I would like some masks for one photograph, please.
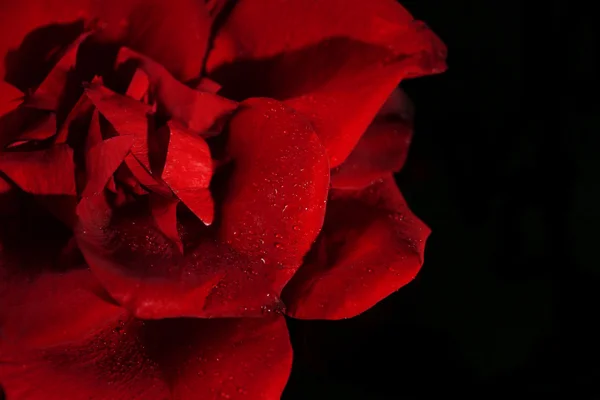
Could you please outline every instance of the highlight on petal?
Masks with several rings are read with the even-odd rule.
[[[446,47],[425,25],[417,21],[394,0],[333,0],[329,1],[309,0],[272,1],[268,0],[239,0],[224,25],[218,33],[207,63],[208,76],[223,85],[222,95],[238,100],[260,96],[274,98],[308,116],[327,151],[332,168],[338,166],[345,160],[388,97],[402,79],[441,72],[445,69]]]
[[[385,177],[391,172],[396,172],[400,170],[406,161],[411,140],[413,127],[412,116],[412,104],[408,98],[401,89],[396,89],[382,108],[367,130],[362,136],[350,155],[342,164],[331,171],[331,184],[333,188],[344,189],[361,189]]]
[[[89,266],[105,288],[116,301],[138,318],[151,319],[178,317],[220,317],[257,316],[272,312],[279,308],[278,291],[272,288],[278,272],[259,261],[255,261],[235,251],[225,244],[216,242],[210,229],[185,209],[178,217],[178,231],[184,248],[182,253],[179,245],[164,233],[165,228],[157,225],[156,212],[147,198],[141,197],[134,202],[117,207],[109,206],[106,195],[100,194],[83,200],[78,205],[79,224],[75,229],[77,242]]]
[[[391,175],[362,190],[331,190],[325,225],[321,234],[304,264],[284,289],[282,296],[289,316],[302,319],[339,319],[353,317],[365,311],[409,282],[415,277],[423,262],[424,244],[431,230],[411,213],[393,178]]]
[[[221,216],[220,237],[238,251],[242,252],[282,270],[282,280],[291,275],[300,264],[320,230],[323,222],[329,183],[329,167],[324,149],[310,124],[300,115],[275,100],[265,99],[249,99],[241,105],[230,121],[227,154],[232,161],[233,171],[228,178],[225,196],[221,204]]]
[[[204,140],[200,137],[173,126],[164,126],[165,130],[157,130],[149,121],[150,107],[133,99],[119,95],[99,85],[92,84],[86,90],[86,94],[99,111],[113,126],[119,134],[132,136],[134,140],[131,152],[147,171],[153,174],[155,180],[162,180],[184,204],[188,207],[202,220],[207,224],[212,223],[213,213],[212,199],[207,191],[212,175],[212,161],[208,146]],[[163,140],[163,133],[167,134],[167,145],[155,142]]]
[[[66,145],[58,145],[45,150],[26,152],[10,152],[0,153],[0,171],[24,191],[32,194],[45,195],[76,195],[76,190],[74,174],[73,151]]]
[[[214,398],[272,400],[280,397],[290,372],[292,354],[284,318],[238,319],[171,319],[147,322],[123,317],[119,322],[107,322],[105,329],[89,339],[63,346],[58,345],[42,352],[33,352],[13,357],[0,364],[0,377],[8,398],[27,398],[33,400],[85,399],[148,400],[173,399],[177,400],[210,399]]]
[[[147,57],[126,48],[121,48],[117,62],[122,62],[133,60],[139,63],[139,68],[147,74],[149,83],[158,105],[167,116],[181,123],[194,134],[204,134],[218,120],[231,113],[237,107],[237,103],[207,91],[195,90],[178,81],[161,65]],[[215,89],[204,79],[204,85],[211,89]]]

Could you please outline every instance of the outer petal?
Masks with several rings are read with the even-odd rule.
[[[0,40],[0,76],[23,91],[38,86],[60,56],[62,49],[74,40],[81,32],[83,28],[83,23],[72,23],[82,19],[88,14],[89,0],[64,0],[51,2],[44,0],[24,0],[22,1],[4,1],[0,3],[0,24],[3,28]]]
[[[0,40],[0,78],[7,76],[7,81],[24,90],[35,87],[40,84],[64,50],[84,29],[84,23],[101,30],[96,34],[97,38],[105,41],[123,43],[136,50],[149,56],[163,65],[181,81],[198,77],[201,71],[207,45],[211,21],[203,2],[192,0],[178,0],[166,2],[161,0],[65,0],[50,2],[46,0],[24,0],[9,2],[4,1],[0,6],[0,24],[3,28],[3,34]]]
[[[45,347],[80,339],[93,332],[119,313],[119,309],[96,296],[101,290],[89,270],[85,269],[82,256],[74,245],[71,232],[63,225],[35,203],[32,197],[9,187],[6,191],[0,190],[0,204],[4,212],[0,212],[0,337],[0,358],[28,349]]]
[[[169,320],[145,322],[137,320],[126,320],[108,325],[106,329],[90,339],[68,346],[60,346],[44,351],[16,357],[9,363],[0,363],[0,380],[4,385],[8,398],[35,400],[55,400],[67,398],[75,400],[148,400],[243,399],[270,400],[279,398],[290,372],[292,355],[284,319],[280,317],[275,319],[219,320]]]
[[[312,244],[321,228],[324,216],[329,182],[329,168],[325,152],[311,126],[303,117],[276,101],[265,99],[251,99],[242,104],[240,111],[230,120],[229,131],[228,155],[233,161],[233,172],[229,178],[226,195],[222,202],[222,224],[220,228],[220,237],[234,248],[253,257],[293,273]]]
[[[338,319],[352,317],[365,311],[413,279],[422,265],[425,240],[431,231],[410,212],[392,177],[388,176],[383,181],[360,191],[332,190],[325,224],[321,235],[306,261],[284,290],[282,297],[287,307],[288,315],[303,319]]]
[[[400,89],[396,89],[379,112],[375,119],[363,135],[350,155],[341,165],[333,169],[331,173],[331,183],[333,188],[346,189],[362,189],[380,179],[385,177],[391,172],[396,172],[400,170],[406,160],[413,130],[413,113],[412,104],[404,92]]]
[[[239,100],[253,96],[262,96],[285,100],[287,104],[309,116],[327,150],[333,168],[342,163],[401,79],[440,72],[444,69],[445,47],[434,34],[421,23],[414,21],[411,15],[394,0],[333,0],[329,1],[309,0],[239,0],[216,38],[214,47],[209,56],[207,68],[211,77],[223,86],[223,95]]]
[[[76,195],[73,156],[72,150],[67,145],[60,145],[44,150],[29,152],[10,152],[0,154],[0,171],[7,176],[25,192],[42,195]]]

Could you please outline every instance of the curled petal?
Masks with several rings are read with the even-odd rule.
[[[229,125],[228,157],[232,160],[233,170],[229,179],[221,210],[222,218],[220,237],[239,251],[293,273],[319,232],[323,223],[329,180],[329,167],[324,149],[310,124],[300,115],[275,100],[263,99],[250,99],[241,105],[240,109],[232,118]]]
[[[414,278],[423,263],[424,243],[431,231],[410,212],[392,177],[388,177],[362,190],[332,190],[329,202],[327,215],[323,231],[305,262],[283,291],[283,298],[290,316],[302,319],[333,319],[350,318],[367,310]]]
[[[239,100],[254,96],[272,97],[303,113],[309,117],[327,151],[332,167],[340,165],[347,157],[388,97],[402,79],[441,72],[445,67],[446,48],[427,27],[417,21],[394,0],[334,0],[330,1],[308,0],[273,1],[267,0],[239,0],[236,4],[223,27],[218,33],[207,63],[207,69],[211,78],[223,85],[222,95]]]

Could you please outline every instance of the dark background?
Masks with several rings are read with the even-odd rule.
[[[416,280],[356,319],[334,322],[290,322],[296,355],[293,373],[283,399],[423,399],[438,395],[479,396],[563,394],[583,398],[600,398],[600,328],[596,327],[598,317],[600,265],[596,256],[600,227],[598,172],[600,168],[600,105],[598,99],[598,48],[591,2],[548,1],[537,7],[528,2],[418,0],[402,2],[417,19],[425,20],[449,47],[449,70],[442,75],[418,79],[402,84],[417,107],[416,133],[406,167],[398,176],[398,182],[414,212],[432,228],[422,271]]]

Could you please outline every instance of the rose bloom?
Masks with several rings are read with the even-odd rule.
[[[0,4],[0,52],[2,57],[0,91],[0,378],[7,400],[100,399],[279,399],[289,376],[293,356],[284,319],[344,319],[360,314],[413,279],[421,266],[428,228],[410,212],[392,177],[405,161],[412,132],[412,105],[397,85],[400,80],[444,71],[446,49],[437,37],[393,0],[54,0],[5,0]]]

